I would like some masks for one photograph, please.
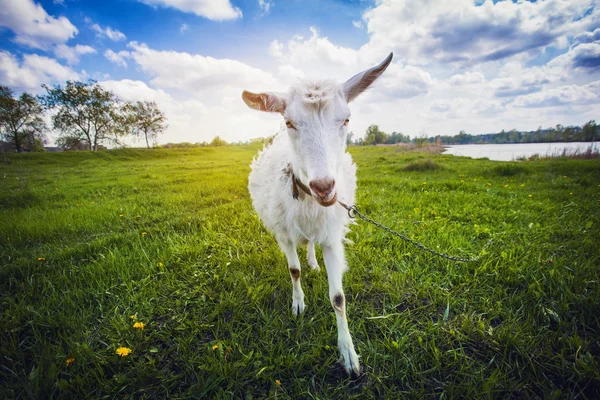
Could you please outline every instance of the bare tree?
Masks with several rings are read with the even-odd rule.
[[[61,132],[61,137],[66,137],[73,142],[78,139],[86,143],[89,150],[96,151],[101,144],[108,140],[118,143],[118,137],[121,132],[117,129],[118,119],[118,99],[113,93],[105,89],[93,79],[87,82],[73,81],[67,81],[64,89],[59,85],[52,87],[42,85],[48,93],[40,97],[41,102],[46,108],[58,111],[52,117],[53,127]]]
[[[25,92],[18,98],[14,98],[13,90],[5,86],[0,86],[0,137],[15,147],[17,152],[21,152],[25,150],[34,151],[39,151],[43,150],[43,145],[46,125],[43,119],[44,110],[36,98]]]
[[[121,116],[122,128],[125,132],[133,135],[137,137],[143,137],[148,148],[150,148],[150,140],[155,141],[159,134],[163,133],[167,127],[165,116],[154,101],[138,101],[134,103],[129,103],[123,106]]]

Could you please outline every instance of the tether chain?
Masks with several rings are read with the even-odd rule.
[[[405,241],[425,251],[446,259],[457,262],[475,262],[479,260],[480,256],[469,258],[464,258],[453,256],[438,252],[423,245],[395,231],[390,228],[379,223],[367,217],[358,211],[358,209],[355,205],[349,206],[338,200],[337,202],[345,209],[348,211],[348,216],[353,219],[357,217],[357,216],[364,220],[385,231],[400,238]],[[482,250],[483,251],[491,244],[493,237],[488,240]]]

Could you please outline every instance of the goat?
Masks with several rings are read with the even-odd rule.
[[[314,248],[315,242],[321,246],[329,284],[329,295],[336,317],[338,332],[338,348],[341,353],[341,362],[347,374],[355,376],[360,375],[360,365],[348,327],[345,300],[342,284],[343,274],[347,269],[343,245],[350,221],[348,214],[342,207],[331,207],[339,198],[348,204],[354,204],[356,185],[356,166],[346,151],[347,127],[350,117],[349,103],[372,84],[388,68],[393,56],[392,52],[381,64],[356,75],[341,85],[328,81],[304,82],[291,88],[287,94],[242,92],[242,99],[250,108],[267,112],[276,112],[283,115],[287,129],[287,134],[283,132],[277,135],[270,146],[266,146],[252,162],[248,185],[254,207],[265,227],[272,232],[286,257],[292,284],[292,312],[295,316],[305,311],[304,294],[301,285],[301,268],[296,248],[299,244],[306,245],[308,264],[314,269],[319,270]]]

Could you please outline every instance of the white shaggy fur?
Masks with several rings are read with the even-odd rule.
[[[306,307],[300,278],[301,267],[296,248],[300,244],[306,245],[308,264],[314,269],[319,269],[313,245],[318,243],[322,248],[324,261],[328,276],[330,300],[335,312],[338,330],[338,346],[346,373],[360,375],[360,366],[348,327],[342,277],[347,268],[343,245],[350,221],[347,211],[335,203],[337,198],[347,204],[354,204],[356,185],[356,167],[349,154],[345,152],[348,122],[350,114],[348,103],[368,87],[387,67],[393,58],[391,54],[382,64],[358,74],[342,85],[326,81],[306,82],[293,88],[285,95],[270,93],[255,94],[245,91],[242,96],[248,106],[261,111],[278,112],[283,115],[287,125],[287,132],[280,132],[270,146],[265,147],[252,162],[249,180],[249,189],[255,209],[266,228],[275,234],[279,245],[286,256],[292,282],[292,314],[303,313]],[[310,195],[298,189],[298,199],[293,199],[294,189],[292,174],[310,188]]]

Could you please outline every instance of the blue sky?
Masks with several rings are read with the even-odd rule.
[[[0,83],[21,91],[41,93],[41,84],[63,83],[68,79],[96,79],[124,100],[155,100],[169,118],[169,129],[158,142],[211,140],[217,134],[230,142],[274,134],[280,129],[281,116],[258,113],[245,107],[240,96],[242,90],[283,92],[301,78],[331,78],[340,82],[377,63],[393,50],[395,60],[381,80],[351,105],[353,115],[350,130],[360,137],[372,122],[388,132],[397,131],[412,135],[456,134],[461,130],[476,134],[515,128],[524,130],[559,125],[581,125],[591,119],[600,119],[600,13],[598,0],[481,1],[463,0],[375,0],[117,0],[97,1],[75,0],[0,0]]]

